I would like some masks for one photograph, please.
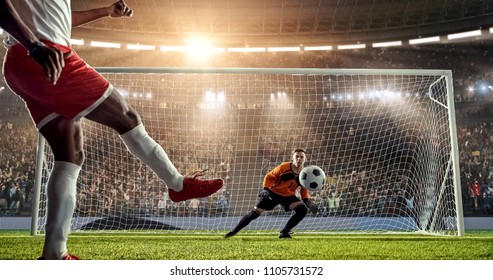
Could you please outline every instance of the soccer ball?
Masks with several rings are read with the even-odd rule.
[[[326,177],[324,171],[320,167],[313,165],[309,165],[311,166],[304,167],[300,173],[299,178],[301,186],[310,191],[314,191],[321,190],[322,188],[326,183]]]

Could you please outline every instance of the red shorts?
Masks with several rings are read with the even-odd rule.
[[[27,51],[22,45],[18,44],[13,46],[7,51],[4,62],[4,72],[5,80],[10,88],[25,101],[27,107],[38,129],[42,127],[47,123],[59,116],[77,121],[88,114],[105,100],[109,96],[113,89],[112,85],[103,77],[91,67],[84,62],[70,47],[47,43],[66,53],[70,53],[65,59],[65,64],[60,77],[56,85],[52,85],[46,77],[40,64],[27,55]]]

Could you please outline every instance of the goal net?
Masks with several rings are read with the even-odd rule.
[[[451,72],[445,70],[268,69],[100,68],[99,70],[140,114],[149,134],[163,147],[179,171],[186,176],[197,170],[209,169],[205,178],[223,178],[224,188],[211,197],[176,203],[169,200],[166,185],[146,166],[128,152],[115,131],[86,120],[82,121],[85,140],[86,159],[78,181],[77,204],[72,223],[72,230],[131,230],[217,233],[231,230],[243,216],[255,206],[265,173],[282,162],[290,161],[291,150],[298,147],[307,149],[307,164],[321,166],[327,175],[327,186],[311,195],[321,212],[309,215],[295,228],[295,232],[363,233],[412,232],[446,235],[462,235],[464,230],[458,173],[458,161]],[[51,150],[40,136],[37,169],[37,212],[33,214],[33,232],[43,233],[46,219],[46,181],[53,164]],[[292,214],[278,206],[272,211],[267,211],[244,229],[256,232],[280,230]]]

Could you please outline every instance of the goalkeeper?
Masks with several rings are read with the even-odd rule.
[[[279,234],[279,238],[291,238],[290,232],[306,215],[309,209],[315,215],[318,211],[318,207],[309,200],[310,195],[306,189],[301,187],[299,180],[299,175],[306,160],[306,150],[297,147],[292,153],[292,162],[284,162],[269,172],[264,178],[263,185],[263,189],[260,193],[258,202],[254,209],[243,217],[232,231],[228,232],[224,237],[229,238],[237,234],[242,229],[248,225],[251,221],[257,218],[266,210],[273,210],[278,204],[282,205],[285,211],[294,211],[294,213],[287,222],[285,226]],[[301,200],[295,195],[298,188],[300,188]]]

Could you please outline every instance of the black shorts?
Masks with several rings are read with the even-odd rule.
[[[273,210],[277,205],[281,204],[281,205],[284,209],[287,212],[292,210],[288,208],[292,203],[301,201],[299,198],[294,195],[290,196],[282,196],[272,192],[272,191],[264,189],[259,195],[259,199],[257,204],[256,207],[259,208],[266,210]]]

